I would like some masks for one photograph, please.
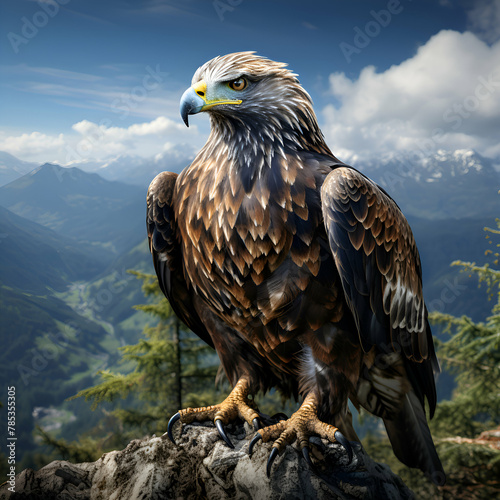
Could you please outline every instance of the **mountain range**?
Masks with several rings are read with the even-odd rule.
[[[401,207],[405,214],[430,219],[457,219],[489,215],[498,216],[499,199],[498,190],[500,186],[500,173],[497,169],[500,162],[482,156],[471,150],[459,150],[455,151],[439,151],[435,154],[422,157],[401,154],[389,155],[362,164],[362,171],[374,180],[391,194]]]
[[[14,179],[0,188],[0,287],[2,323],[0,331],[9,341],[9,348],[0,353],[2,378],[23,388],[18,405],[22,414],[23,444],[19,452],[29,457],[29,451],[35,448],[32,433],[37,418],[31,414],[35,407],[62,406],[75,410],[64,399],[94,382],[97,369],[113,367],[119,359],[118,346],[137,341],[145,324],[152,320],[131,307],[145,301],[138,280],[126,272],[131,269],[154,273],[145,237],[145,195],[148,182],[162,163],[130,162],[121,170],[119,160],[97,170],[102,174],[117,176],[119,180],[105,179],[100,175],[77,168],[46,164],[35,167],[0,153],[0,179]],[[424,278],[424,292],[429,309],[482,319],[489,310],[484,291],[477,290],[477,283],[448,265],[455,259],[483,262],[486,244],[483,228],[499,216],[498,190],[500,183],[495,163],[470,151],[444,152],[405,164],[400,157],[389,156],[354,166],[382,185],[399,204],[412,226],[421,255]],[[77,402],[79,424],[84,428],[96,419],[86,406]],[[177,158],[179,171],[189,160],[187,156]],[[450,393],[449,380],[448,385],[438,388],[441,395]],[[64,426],[59,430],[64,437]]]
[[[488,215],[497,216],[499,203],[497,191],[500,184],[500,158],[492,159],[484,157],[472,150],[463,149],[454,151],[441,150],[433,154],[426,155],[411,153],[393,153],[370,159],[351,159],[347,162],[370,177],[390,193],[401,207],[405,214],[430,219],[455,219]],[[105,180],[118,182],[139,187],[145,192],[152,179],[160,172],[165,170],[179,173],[185,166],[189,165],[194,157],[194,151],[187,145],[183,148],[173,148],[151,158],[147,158],[131,155],[122,155],[102,161],[83,161],[71,165],[75,170],[69,169],[56,171],[55,175],[59,179],[61,175],[76,176],[78,171],[97,174]],[[21,161],[7,153],[0,152],[0,187],[21,177],[35,168],[35,164]]]

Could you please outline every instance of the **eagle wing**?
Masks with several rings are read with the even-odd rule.
[[[161,172],[150,184],[147,196],[147,218],[146,216],[149,245],[160,287],[167,298],[176,315],[195,333],[209,345],[214,348],[212,339],[194,307],[191,291],[184,278],[182,267],[182,258],[176,236],[176,219],[173,204],[173,196],[177,174],[169,172]]]
[[[421,266],[418,251],[409,225],[396,203],[375,183],[351,167],[345,166],[333,170],[326,178],[321,192],[324,221],[331,249],[340,275],[345,296],[355,320],[362,348],[367,353],[374,345],[381,353],[402,352],[406,358],[405,367],[413,388],[422,404],[425,395],[428,399],[432,416],[436,402],[436,396],[433,372],[440,370],[435,354],[422,291]]]

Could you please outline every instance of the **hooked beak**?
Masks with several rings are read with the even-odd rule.
[[[191,87],[185,91],[181,98],[180,105],[180,113],[183,120],[187,127],[189,128],[188,115],[193,114],[199,113],[202,109],[205,104],[205,102],[196,92],[193,87]]]
[[[180,105],[180,113],[183,120],[187,127],[189,127],[188,116],[194,114],[210,109],[215,106],[225,104],[241,104],[242,100],[215,99],[207,100],[207,86],[204,80],[201,81],[192,86],[184,92],[181,98]]]

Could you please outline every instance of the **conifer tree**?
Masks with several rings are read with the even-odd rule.
[[[444,462],[448,464],[450,481],[448,492],[460,499],[466,483],[467,498],[489,498],[493,495],[500,495],[500,270],[493,267],[499,265],[500,243],[495,241],[500,234],[500,219],[496,219],[497,228],[486,228],[488,242],[496,248],[485,251],[492,261],[480,266],[472,262],[455,261],[452,265],[460,266],[464,272],[477,276],[481,284],[485,284],[489,299],[493,301],[492,314],[483,321],[476,323],[466,316],[456,317],[436,311],[430,315],[431,321],[444,326],[450,337],[444,342],[438,341],[438,356],[445,369],[453,373],[457,384],[451,400],[439,402],[431,428],[439,443],[438,450]]]

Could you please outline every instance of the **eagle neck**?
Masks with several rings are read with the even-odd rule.
[[[209,154],[222,150],[229,161],[237,171],[243,172],[251,170],[253,175],[259,175],[267,169],[272,168],[273,158],[279,156],[286,158],[290,156],[298,158],[303,151],[315,151],[321,154],[333,156],[327,145],[316,121],[309,121],[308,129],[290,121],[278,121],[269,119],[265,113],[259,117],[240,117],[236,118],[218,115],[214,113],[211,117],[211,132],[206,147]]]

